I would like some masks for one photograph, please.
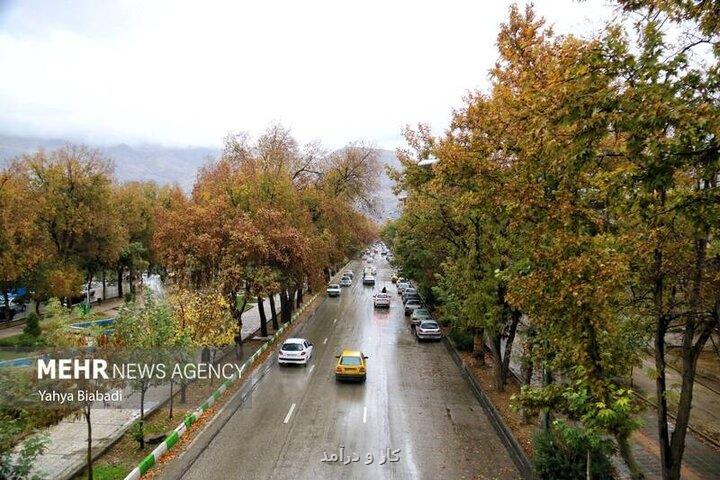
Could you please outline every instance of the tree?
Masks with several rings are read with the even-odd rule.
[[[16,162],[0,170],[0,223],[0,289],[2,293],[6,316],[5,320],[10,320],[9,291],[25,286],[27,281],[31,278],[33,270],[40,264],[44,257],[45,237],[38,223],[38,205],[37,200],[31,193],[29,187],[29,177]]]
[[[70,272],[74,269],[84,272],[88,286],[97,270],[116,261],[127,240],[114,209],[112,198],[112,164],[97,151],[77,146],[68,145],[50,152],[40,150],[34,154],[22,156],[18,162],[23,174],[29,178],[29,192],[38,202],[38,220],[49,241],[45,270],[57,274],[65,271]],[[42,275],[34,279],[45,287],[53,287]],[[59,292],[50,292],[53,297]]]
[[[150,387],[160,385],[169,381],[168,376],[161,376],[154,373],[154,365],[174,365],[176,349],[183,347],[186,342],[186,332],[182,331],[173,317],[171,309],[161,300],[157,299],[148,290],[145,294],[142,303],[133,302],[122,307],[115,319],[112,340],[113,346],[119,349],[123,358],[146,369],[150,374],[143,373],[136,379],[130,380],[131,387],[140,392],[139,441],[141,450],[145,446],[144,433],[145,409],[145,395]]]

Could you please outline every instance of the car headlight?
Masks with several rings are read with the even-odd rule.
[[[339,366],[337,367],[336,368],[336,373],[338,373],[342,374],[344,371],[343,367]]]

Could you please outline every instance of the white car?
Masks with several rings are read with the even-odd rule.
[[[437,322],[433,320],[424,320],[416,327],[415,332],[418,341],[425,340],[439,340],[442,336],[442,332]]]
[[[352,285],[352,280],[349,276],[345,276],[343,277],[342,277],[339,283],[340,286],[343,287],[348,287]]]
[[[339,284],[329,284],[326,290],[326,292],[329,297],[340,296],[341,292],[341,288]]]
[[[299,338],[288,338],[283,343],[278,352],[278,362],[280,365],[287,364],[299,364],[306,365],[312,356],[313,348],[313,344],[305,339]]]
[[[365,275],[363,278],[363,285],[375,285],[375,277],[371,275]]]
[[[373,296],[373,303],[375,308],[390,308],[390,295],[386,293],[378,293]]]
[[[410,284],[406,282],[398,281],[397,286],[397,290],[399,294],[402,294],[403,293],[405,289],[410,288]]]

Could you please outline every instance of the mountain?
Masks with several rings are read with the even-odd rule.
[[[120,181],[141,180],[151,180],[161,184],[176,183],[187,191],[191,190],[197,169],[208,161],[217,157],[220,153],[219,149],[196,147],[179,148],[150,144],[144,144],[133,146],[125,144],[110,146],[92,146],[97,148],[114,161],[116,178]],[[60,139],[49,139],[0,135],[0,164],[4,164],[10,159],[24,153],[31,153],[40,148],[51,150],[62,146],[68,141]]]
[[[168,147],[152,144],[143,144],[137,145],[119,144],[111,146],[89,146],[97,148],[114,161],[116,178],[121,182],[135,180],[151,180],[160,184],[177,183],[186,191],[191,191],[198,168],[216,157],[222,152],[218,149],[199,147]],[[40,148],[49,150],[58,148],[66,144],[68,140],[31,137],[23,137],[0,134],[0,165],[4,165],[9,160],[22,154],[31,153]],[[397,197],[392,193],[393,181],[386,175],[385,166],[400,168],[400,164],[393,151],[379,149],[379,159],[383,167],[378,196],[379,211],[375,219],[381,221],[399,216]]]

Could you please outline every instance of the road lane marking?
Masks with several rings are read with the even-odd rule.
[[[323,340],[323,344],[326,344],[328,339],[327,337]]]
[[[366,423],[367,417],[367,407],[364,407],[363,412],[363,423]]]
[[[335,324],[337,320],[336,317],[333,321],[334,325]]]
[[[293,412],[296,406],[296,404],[294,403],[292,403],[290,408],[283,422],[285,424],[287,424],[288,423]]]
[[[311,365],[308,371],[308,376],[310,375],[315,367],[315,365]]]

